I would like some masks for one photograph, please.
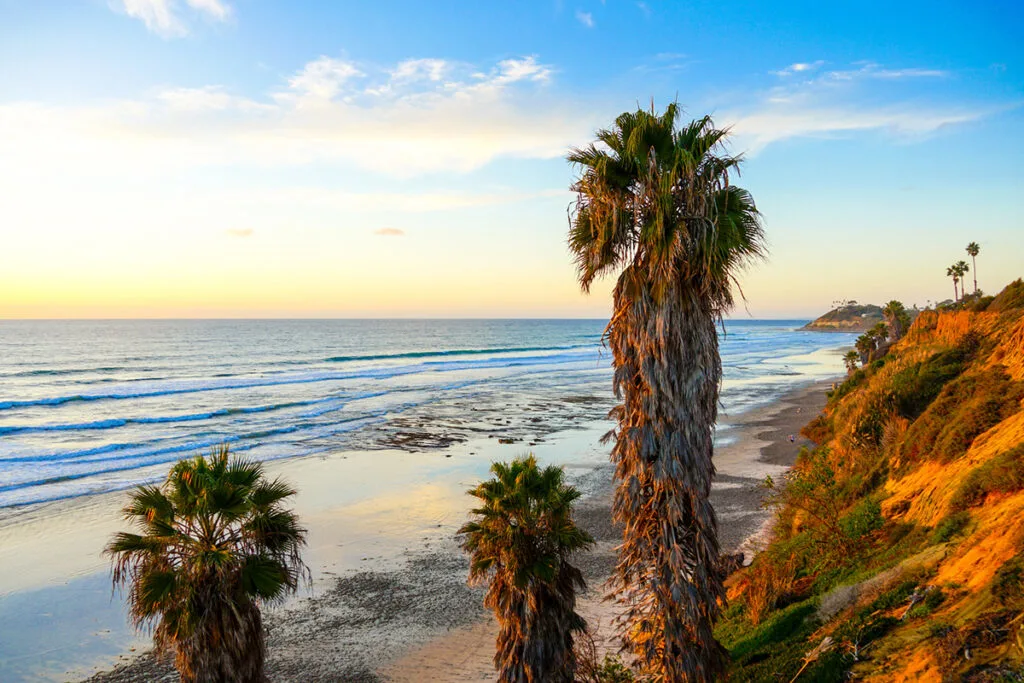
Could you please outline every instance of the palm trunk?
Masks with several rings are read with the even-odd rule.
[[[978,291],[976,273],[976,261],[974,256],[972,254],[972,270],[974,285],[974,294],[977,295]]]
[[[265,683],[264,664],[266,649],[260,610],[254,603],[230,605],[222,596],[208,597],[206,602],[211,608],[202,618],[202,625],[193,636],[178,646],[176,661],[181,683]]]
[[[614,358],[614,386],[623,403],[613,411],[619,421],[612,453],[617,484],[613,507],[613,518],[625,528],[612,588],[626,612],[618,620],[626,646],[655,680],[671,683],[712,681],[724,668],[725,652],[711,632],[725,597],[720,568],[716,518],[709,499],[714,469],[712,453],[721,370],[715,314],[699,296],[697,288],[678,283],[656,301],[648,285],[630,285],[630,275],[624,274],[615,290],[615,315],[607,331]]]
[[[584,586],[581,571],[564,562],[551,586],[535,582],[525,592],[503,584],[488,595],[488,603],[492,608],[496,606],[500,624],[495,657],[499,683],[573,683],[576,671],[576,660],[574,648],[575,634],[586,630],[586,622],[575,612],[577,588]]]

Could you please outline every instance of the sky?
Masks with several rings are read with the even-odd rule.
[[[607,317],[612,281],[581,294],[566,243],[574,170],[564,157],[623,111],[678,101],[688,118],[709,115],[732,131],[729,150],[746,156],[741,179],[762,212],[771,255],[739,277],[745,299],[732,315],[762,318],[814,318],[839,299],[924,305],[953,296],[946,270],[973,240],[979,243],[978,286],[991,294],[1024,273],[1024,11],[1020,2],[762,2],[570,0],[531,2],[180,0],[0,0],[0,318],[125,317]]]

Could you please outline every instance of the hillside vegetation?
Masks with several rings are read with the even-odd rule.
[[[767,501],[776,511],[772,542],[750,567],[730,577],[730,606],[716,632],[732,655],[731,680],[740,681],[956,681],[1024,681],[1024,298],[1019,280],[996,298],[989,310],[924,311],[886,355],[853,372],[831,392],[827,409],[803,430],[818,446],[804,451],[784,481],[766,481]]]
[[[883,321],[882,307],[869,304],[859,306],[856,302],[842,305],[826,313],[815,320],[805,325],[803,329],[811,331],[842,332],[863,332]]]

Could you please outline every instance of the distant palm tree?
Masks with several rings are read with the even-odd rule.
[[[960,275],[958,270],[955,265],[954,265],[947,268],[947,276],[952,278],[954,286],[954,303],[959,302],[959,297],[958,286]]]
[[[966,252],[972,257],[972,268],[974,283],[974,293],[977,295],[978,291],[976,273],[976,257],[980,252],[980,246],[975,242],[970,242],[966,248]]]
[[[143,486],[134,491],[123,513],[142,533],[117,533],[105,551],[113,557],[115,585],[128,585],[129,614],[136,627],[153,625],[154,645],[159,656],[173,655],[182,683],[239,683],[264,681],[265,641],[259,605],[281,601],[286,595],[295,591],[306,569],[299,554],[306,537],[294,514],[280,505],[296,491],[279,479],[266,481],[261,464],[230,457],[226,444],[207,456],[177,462],[162,486]]]
[[[969,265],[964,261],[960,260],[953,266],[957,273],[958,279],[962,284],[960,290],[961,300],[966,300],[966,281],[965,277],[970,269]]]
[[[874,325],[868,333],[874,337],[876,349],[884,345],[890,337],[890,330],[888,326],[883,320]]]
[[[572,151],[567,159],[582,170],[572,188],[578,196],[570,221],[569,246],[574,255],[581,288],[587,292],[596,278],[619,273],[613,296],[613,315],[605,331],[613,356],[615,393],[624,402],[612,411],[618,422],[612,454],[618,485],[613,504],[613,518],[625,526],[612,588],[626,612],[619,621],[624,640],[646,675],[668,682],[711,680],[725,665],[725,650],[714,640],[713,627],[725,598],[716,520],[709,498],[714,470],[712,450],[722,372],[716,326],[732,305],[734,281],[741,267],[765,254],[760,216],[749,192],[731,183],[741,160],[722,152],[727,130],[717,129],[709,116],[676,128],[679,108],[673,103],[661,115],[641,110],[621,114],[610,129],[597,131],[597,143]]]
[[[860,360],[862,364],[867,364],[871,359],[871,357],[876,348],[877,342],[874,332],[870,330],[858,336],[855,342],[855,348]]]
[[[843,358],[844,364],[848,373],[851,374],[857,370],[857,365],[860,359],[860,354],[855,350],[851,350],[846,353]]]
[[[471,554],[470,582],[489,582],[484,605],[494,611],[499,624],[495,661],[500,683],[572,683],[575,674],[574,634],[586,631],[586,623],[575,610],[577,592],[585,589],[583,575],[569,560],[571,555],[592,545],[593,538],[574,524],[572,506],[580,494],[576,489],[565,484],[562,469],[557,467],[538,468],[535,458],[531,455],[508,464],[493,463],[491,470],[495,477],[469,491],[482,505],[472,511],[475,518],[460,529],[464,549]]]
[[[890,336],[896,341],[903,337],[909,327],[910,317],[905,307],[900,301],[892,300],[886,304],[882,311]]]

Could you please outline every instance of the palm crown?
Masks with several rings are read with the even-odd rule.
[[[574,672],[573,633],[585,630],[586,623],[575,611],[575,593],[586,588],[581,572],[568,562],[569,555],[592,545],[593,539],[573,522],[572,507],[580,494],[576,489],[565,484],[562,469],[551,466],[541,469],[532,455],[509,463],[494,463],[491,470],[494,477],[469,491],[481,504],[471,512],[475,517],[459,530],[471,559],[470,582],[490,581],[484,605],[494,611],[500,624],[495,660],[501,681],[572,681]]]
[[[730,174],[737,175],[740,158],[720,153],[728,131],[715,128],[710,117],[705,116],[677,129],[678,105],[672,104],[659,116],[645,111],[627,112],[618,117],[613,128],[596,132],[599,143],[572,150],[567,159],[584,170],[572,189],[579,194],[568,240],[583,288],[588,289],[595,278],[624,267],[625,280],[653,282],[656,292],[679,279],[708,297],[720,313],[732,304],[731,286],[735,270],[747,260],[764,255],[763,232],[754,202],[748,191],[730,184]]]
[[[279,601],[296,589],[306,569],[299,554],[306,537],[294,514],[280,505],[296,491],[280,480],[266,481],[261,464],[230,457],[225,445],[206,458],[200,456],[177,463],[162,486],[139,486],[123,513],[142,533],[117,533],[106,549],[114,561],[114,583],[129,585],[129,612],[136,626],[154,624],[154,643],[161,654],[173,652],[184,680],[204,680],[203,668],[219,645],[230,650],[226,657],[252,658],[251,649],[262,655],[262,634],[256,604]],[[262,656],[254,665],[262,672]],[[241,668],[236,661],[229,666]]]

